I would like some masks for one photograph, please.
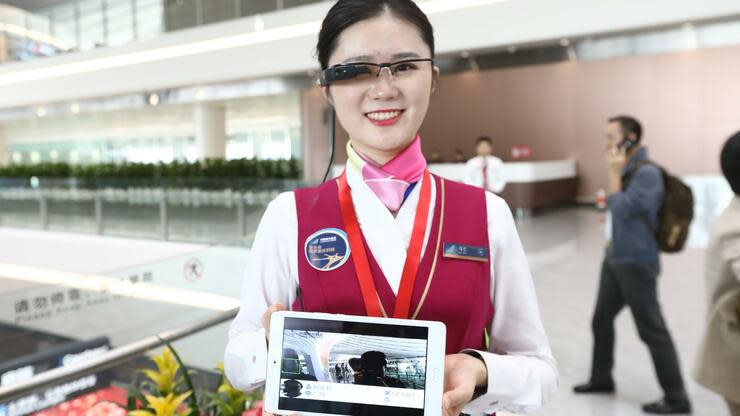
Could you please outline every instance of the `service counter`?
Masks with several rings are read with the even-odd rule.
[[[576,171],[576,162],[572,160],[545,161],[505,162],[503,172],[507,182],[506,186],[500,195],[520,215],[528,213],[533,209],[549,207],[576,201],[578,182],[578,177]],[[462,181],[465,176],[466,168],[464,164],[429,164],[430,171],[441,176],[454,180]]]

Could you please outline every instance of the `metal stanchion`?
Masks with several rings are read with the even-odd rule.
[[[246,220],[245,215],[245,204],[244,200],[243,195],[239,194],[236,199],[237,215],[238,231],[239,235],[238,236],[241,240],[245,235]]]
[[[42,230],[49,230],[49,220],[48,205],[48,201],[45,195],[41,192],[39,202],[39,206],[41,225]]]
[[[103,214],[103,204],[102,197],[99,192],[96,192],[94,196],[94,213],[95,217],[96,229],[97,234],[101,235],[104,233]]]
[[[168,228],[168,218],[167,205],[166,194],[163,190],[162,192],[159,204],[160,212],[160,225],[162,236],[162,240],[167,241],[169,237]]]

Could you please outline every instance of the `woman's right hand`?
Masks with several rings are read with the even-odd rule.
[[[272,314],[278,311],[286,310],[284,305],[280,303],[269,306],[262,316],[262,323],[265,330],[265,337],[269,342],[270,327],[270,323]]]
[[[285,310],[285,306],[280,303],[269,306],[262,316],[262,323],[265,330],[265,336],[269,342],[270,326],[271,318],[272,314],[276,312]],[[278,415],[263,411],[261,416],[280,416]],[[290,416],[298,416],[294,414]]]

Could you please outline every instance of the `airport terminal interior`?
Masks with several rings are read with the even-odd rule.
[[[262,215],[277,195],[339,176],[346,166],[349,134],[338,122],[332,146],[333,114],[320,86],[316,44],[321,22],[336,0],[0,0],[0,415],[127,414],[132,403],[150,401],[145,392],[199,392],[200,415],[260,415],[260,391],[241,392],[228,385],[222,366],[229,325],[240,307],[242,282],[250,277],[250,252]],[[663,397],[651,356],[628,308],[617,316],[613,395],[575,395],[573,386],[589,379],[593,344],[592,323],[602,263],[614,220],[607,204],[609,185],[605,131],[611,117],[626,114],[639,120],[650,157],[688,186],[693,194],[693,216],[684,250],[662,256],[657,296],[676,348],[694,416],[730,416],[724,397],[694,379],[709,307],[706,260],[716,221],[736,197],[720,168],[722,146],[740,127],[740,4],[737,0],[696,1],[586,0],[415,0],[434,27],[439,78],[419,134],[430,172],[450,180],[465,182],[481,136],[489,137],[492,154],[503,162],[495,173],[505,186],[492,190],[508,203],[532,275],[542,321],[560,373],[557,390],[536,416],[629,416],[645,414],[640,406]],[[349,380],[350,368],[343,363],[331,377]],[[416,366],[391,357],[396,372]],[[424,375],[398,375],[416,386]],[[194,394],[180,406],[194,406]]]

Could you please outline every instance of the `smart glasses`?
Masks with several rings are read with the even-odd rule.
[[[409,59],[388,63],[378,63],[361,62],[335,65],[323,71],[319,77],[319,84],[322,86],[327,86],[335,82],[352,80],[357,81],[368,80],[378,78],[383,71],[387,70],[393,79],[406,77],[411,75],[427,62],[433,63],[433,59],[429,58],[417,58],[415,59]]]

